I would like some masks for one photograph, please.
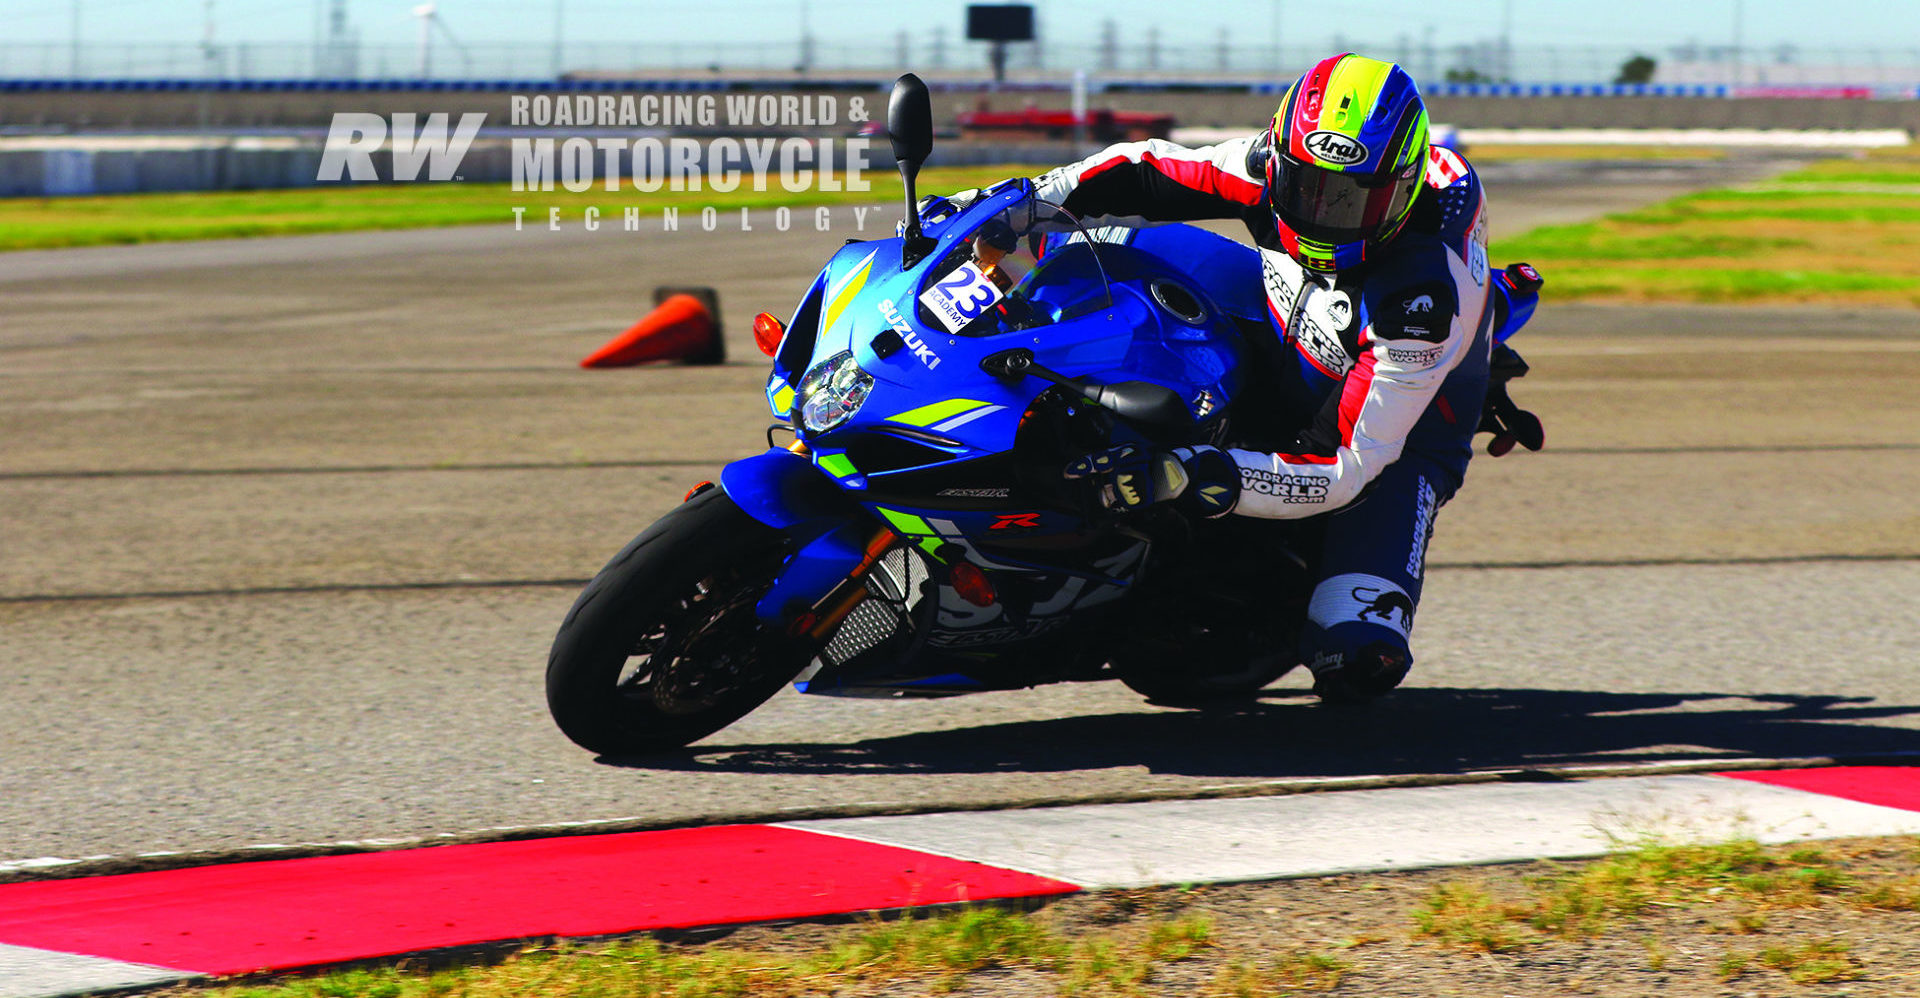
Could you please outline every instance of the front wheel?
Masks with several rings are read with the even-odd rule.
[[[560,729],[576,744],[602,755],[631,756],[677,749],[723,728],[763,703],[804,667],[807,657],[798,644],[764,627],[755,614],[755,604],[770,585],[781,564],[781,534],[746,515],[718,488],[709,489],[670,511],[621,551],[581,592],[555,638],[546,675],[547,704]]]

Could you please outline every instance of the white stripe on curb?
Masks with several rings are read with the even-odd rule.
[[[164,984],[190,980],[203,976],[183,971],[5,944],[0,942],[0,998],[49,998],[104,990]]]
[[[1219,800],[1181,801],[791,822],[784,826],[855,838],[1046,875],[1090,888],[1258,880],[1348,872],[1595,856],[1643,838],[1722,840],[1742,834],[1770,843],[1826,838],[1920,834],[1920,813],[1717,776],[1672,776],[1561,783],[1527,783],[1394,789]]]

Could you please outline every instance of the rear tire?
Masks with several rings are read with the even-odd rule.
[[[547,705],[558,726],[576,745],[607,756],[635,756],[677,749],[719,730],[759,706],[802,669],[808,658],[798,643],[766,628],[755,614],[755,605],[781,567],[782,535],[745,514],[718,488],[710,488],[669,512],[623,549],[582,591],[556,635],[546,674]]]

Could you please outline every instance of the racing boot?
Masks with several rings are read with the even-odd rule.
[[[1388,641],[1375,641],[1354,650],[1320,652],[1307,661],[1314,678],[1313,690],[1325,704],[1360,704],[1376,699],[1398,686],[1410,669],[1412,657],[1407,648]]]

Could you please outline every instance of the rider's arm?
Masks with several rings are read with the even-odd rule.
[[[1314,428],[1303,435],[1299,454],[1230,450],[1242,476],[1236,514],[1265,518],[1299,518],[1339,509],[1356,500],[1381,471],[1400,457],[1407,436],[1435,398],[1442,382],[1472,347],[1484,308],[1484,291],[1470,293],[1477,286],[1465,278],[1464,265],[1453,269],[1453,279],[1431,279],[1400,285],[1378,298],[1368,293],[1369,322],[1360,334],[1361,354],[1338,390],[1330,397]],[[1452,260],[1452,250],[1438,250]]]
[[[1247,171],[1247,156],[1257,136],[1250,136],[1210,146],[1191,149],[1158,139],[1113,145],[1081,162],[1061,167],[1035,179],[1039,197],[1060,205],[1089,225],[1178,221],[1240,217],[1249,207],[1260,203],[1263,181]]]

